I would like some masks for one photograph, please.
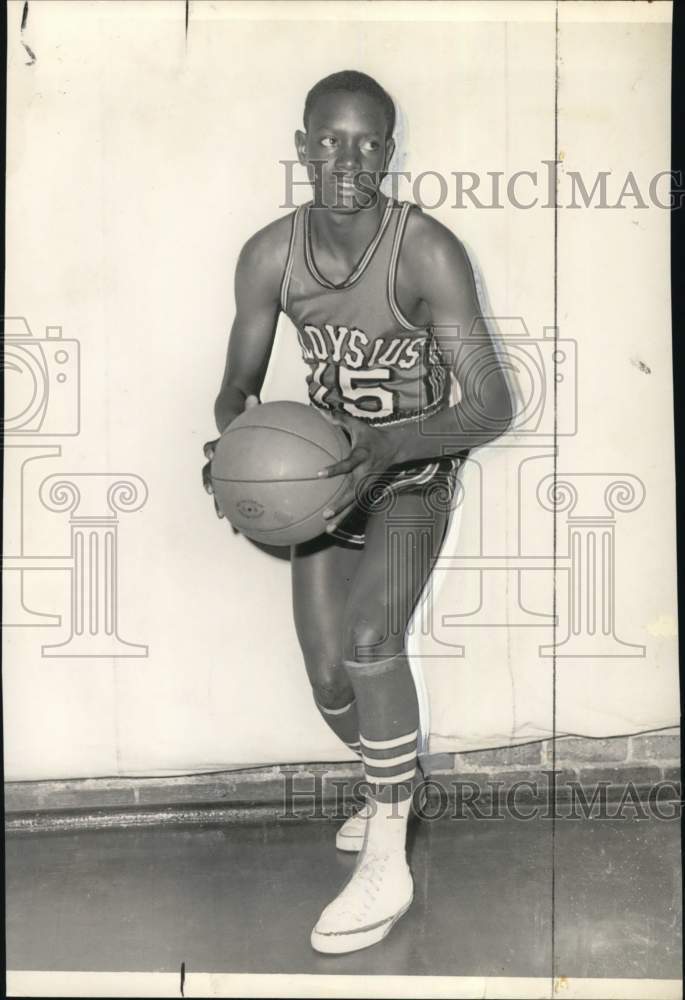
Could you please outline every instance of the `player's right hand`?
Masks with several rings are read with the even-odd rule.
[[[206,442],[203,447],[204,456],[208,460],[202,469],[202,479],[204,489],[213,497],[215,512],[218,518],[222,518],[225,516],[218,504],[214,491],[211,478],[211,464],[219,438]]]
[[[202,480],[204,488],[213,498],[216,515],[220,519],[225,517],[219,506],[215,495],[211,477],[211,464],[219,438],[206,442],[203,446],[204,455],[207,460],[202,469]],[[259,405],[260,401],[256,395],[251,395],[246,398],[244,410],[246,410],[256,405]],[[230,426],[231,421],[240,415],[237,412],[226,426]],[[238,533],[237,529],[232,527],[233,533]]]

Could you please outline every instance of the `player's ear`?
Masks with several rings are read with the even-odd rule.
[[[295,133],[295,146],[300,164],[306,165],[306,142],[307,140],[306,133],[298,129]]]
[[[386,140],[385,151],[384,170],[387,170],[394,154],[396,146],[394,139],[391,137]]]

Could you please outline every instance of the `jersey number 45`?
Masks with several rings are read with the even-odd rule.
[[[309,391],[312,402],[323,407],[341,405],[350,415],[361,418],[377,418],[390,416],[394,413],[396,393],[381,384],[390,380],[392,371],[388,368],[352,369],[344,365],[330,366],[333,370],[334,386],[326,386],[323,381],[324,372],[329,365],[328,361],[322,361],[317,365],[312,374]]]

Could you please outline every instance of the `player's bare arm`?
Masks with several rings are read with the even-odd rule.
[[[270,224],[249,239],[240,253],[235,272],[235,291],[236,313],[230,334],[225,367],[221,385],[214,407],[215,421],[220,434],[246,408],[257,403],[266,372],[273,344],[280,306],[279,294],[289,237],[289,220],[286,216]],[[202,471],[204,488],[212,495],[210,471],[216,440],[204,444],[204,452],[207,462]],[[217,516],[223,516],[215,501]]]
[[[332,418],[347,430],[353,446],[348,457],[322,471],[322,475],[350,474],[349,490],[326,513],[331,533],[353,504],[356,490],[370,478],[395,464],[467,451],[491,442],[506,430],[512,419],[512,402],[500,357],[485,324],[475,324],[481,314],[471,267],[464,248],[454,234],[435,219],[418,212],[411,212],[398,270],[397,296],[406,314],[417,321],[430,323],[436,341],[460,388],[461,397],[455,405],[441,409],[435,414],[387,428],[378,428],[342,412]]]
[[[244,408],[245,401],[249,395],[259,396],[266,372],[274,338],[279,311],[279,293],[288,246],[290,220],[286,217],[273,222],[250,238],[242,249],[236,266],[235,281],[236,312],[229,339],[226,363],[220,390],[215,405],[215,420],[220,433]]]

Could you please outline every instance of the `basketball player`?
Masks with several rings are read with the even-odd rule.
[[[293,321],[306,368],[310,403],[343,427],[351,441],[350,456],[319,473],[323,476],[349,474],[349,488],[324,514],[329,524],[322,538],[292,547],[292,587],[295,625],[316,704],[327,724],[363,761],[369,792],[363,811],[349,819],[337,834],[338,847],[361,851],[354,872],[338,896],[326,907],[310,935],[316,951],[345,954],[380,941],[411,904],[414,888],[404,845],[417,764],[418,702],[405,648],[405,629],[443,541],[460,465],[467,451],[494,439],[511,421],[510,397],[498,354],[484,329],[470,342],[466,335],[480,312],[466,252],[451,231],[410,203],[400,204],[379,190],[394,149],[395,107],[380,84],[362,73],[344,70],[319,81],[305,98],[304,129],[294,135],[299,161],[307,167],[314,201],[271,223],[248,240],[239,257],[235,279],[236,315],[230,336],[226,368],[214,412],[219,433],[259,398],[281,310]],[[209,474],[215,441],[205,445],[204,486],[212,493]]]

